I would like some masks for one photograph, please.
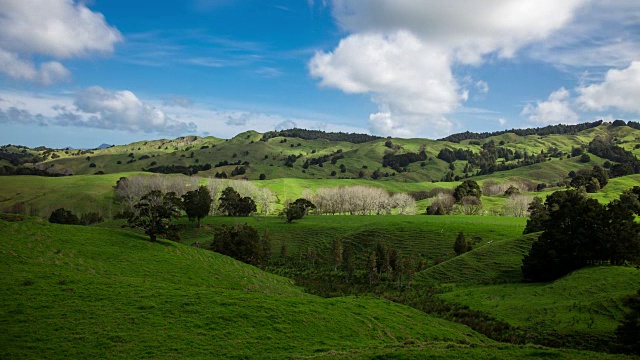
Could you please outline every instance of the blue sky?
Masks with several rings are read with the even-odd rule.
[[[459,131],[485,131],[613,119],[637,120],[640,116],[640,4],[630,0],[488,0],[481,2],[466,0],[286,0],[192,0],[167,2],[108,0],[8,0],[0,2],[0,143],[84,147],[194,134],[228,138],[247,130],[265,131],[293,126],[331,131],[366,132],[385,136],[438,138]]]

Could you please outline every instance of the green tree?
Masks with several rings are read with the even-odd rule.
[[[463,183],[455,188],[453,196],[454,196],[457,202],[461,202],[464,197],[468,196],[472,196],[480,199],[482,195],[482,191],[476,181],[472,180],[465,180]]]
[[[530,218],[528,220],[525,228],[522,234],[527,234],[542,231],[544,230],[544,222],[548,219],[549,215],[548,211],[540,197],[536,196],[529,205],[528,210],[530,214]]]
[[[343,260],[343,247],[340,238],[336,237],[333,241],[331,254],[334,267],[334,271],[336,271],[338,267],[340,267],[341,264]]]
[[[134,205],[134,210],[128,220],[129,225],[132,227],[143,229],[146,235],[150,236],[150,241],[155,242],[157,239],[157,235],[164,235],[174,239],[178,237],[173,226],[171,226],[171,220],[180,216],[182,208],[182,204],[180,200],[174,192],[164,193],[158,190],[153,190],[143,196],[138,203]]]
[[[197,227],[200,228],[201,224],[201,219],[208,215],[211,209],[212,201],[213,201],[210,192],[206,186],[201,186],[196,190],[190,191],[182,196],[184,208],[189,220],[197,219]]]
[[[454,251],[456,255],[460,255],[469,251],[472,249],[472,245],[466,240],[463,232],[459,232],[456,239],[454,243]]]
[[[48,220],[51,223],[63,224],[76,225],[80,224],[80,219],[74,214],[69,210],[62,208],[58,208],[52,212]]]
[[[302,219],[306,215],[307,215],[309,211],[316,208],[314,204],[306,199],[300,198],[293,202],[289,204],[282,213],[286,218],[287,223],[291,223],[295,220]]]
[[[257,230],[246,224],[237,224],[232,226],[224,225],[216,230],[214,234],[214,240],[211,245],[211,250],[226,255],[243,262],[257,266],[266,264],[269,258],[270,246],[268,238],[261,238]]]
[[[347,276],[346,278],[346,282],[348,283],[350,279],[354,276],[356,268],[355,265],[355,258],[353,250],[351,247],[347,247],[344,251],[344,260],[342,264],[345,272]]]
[[[624,304],[630,311],[626,314],[621,323],[616,330],[616,338],[621,350],[627,353],[632,354],[640,355],[640,290],[635,294],[625,299]]]
[[[372,251],[371,251],[368,257],[366,267],[366,273],[369,280],[370,285],[373,285],[374,282],[377,278],[378,273],[377,266],[376,251],[374,250]]]
[[[231,187],[228,187],[222,191],[220,199],[220,203],[218,209],[223,213],[225,213],[229,216],[248,216],[257,210],[255,202],[249,197],[241,197],[240,194]]]

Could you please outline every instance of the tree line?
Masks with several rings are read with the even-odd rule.
[[[478,140],[509,133],[513,133],[519,136],[524,136],[535,135],[542,136],[549,135],[574,134],[584,130],[590,129],[601,125],[603,121],[601,120],[589,123],[590,122],[574,125],[567,125],[561,124],[535,128],[521,129],[515,129],[490,132],[475,133],[467,131],[462,133],[453,134],[439,140],[458,143],[464,140]]]
[[[276,131],[270,131],[263,134],[261,141],[266,141],[272,138],[279,137],[292,137],[307,140],[312,140],[323,139],[331,141],[342,141],[357,144],[368,142],[380,139],[382,139],[382,137],[372,135],[355,133],[333,132],[326,132],[319,130],[311,130],[296,128],[291,129]]]
[[[363,186],[342,186],[344,187],[320,188],[314,192],[305,191],[302,197],[312,202],[316,206],[315,210],[316,214],[323,214],[376,215],[391,214],[394,208],[398,214],[415,214],[416,208],[416,203],[413,197],[405,193],[400,193],[390,194],[385,189]]]

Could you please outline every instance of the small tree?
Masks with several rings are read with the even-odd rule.
[[[288,252],[287,245],[284,239],[282,239],[280,250],[280,255],[282,259],[286,259],[288,256]]]
[[[144,195],[137,204],[134,205],[134,211],[129,218],[128,222],[130,226],[143,229],[146,235],[150,236],[150,241],[155,242],[157,239],[157,235],[163,235],[175,238],[176,235],[173,228],[170,224],[171,220],[180,216],[182,207],[181,201],[174,192],[164,193],[158,190],[153,190]]]
[[[473,245],[465,239],[465,237],[463,232],[459,232],[459,233],[454,244],[454,250],[456,254],[456,255],[460,255],[469,251],[472,250]]]
[[[282,213],[286,218],[287,223],[291,223],[295,220],[302,219],[306,215],[307,215],[310,210],[316,208],[316,206],[308,200],[300,198],[292,203],[290,203]]]
[[[616,332],[617,341],[621,348],[621,350],[627,353],[640,355],[640,289],[637,293],[625,299],[624,303],[629,309],[631,311],[627,313],[619,326],[617,327]]]
[[[206,186],[201,186],[196,190],[190,191],[182,196],[185,211],[190,221],[191,220],[197,219],[197,227],[200,228],[201,224],[201,219],[208,215],[211,209],[212,199],[210,192]]]
[[[51,223],[63,224],[76,225],[80,224],[79,218],[69,210],[62,208],[58,208],[52,212],[48,220]]]

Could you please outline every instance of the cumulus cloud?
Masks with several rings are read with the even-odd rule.
[[[586,86],[578,87],[576,91],[580,94],[577,99],[578,102],[584,109],[600,111],[615,108],[624,111],[640,114],[640,101],[638,101],[638,94],[640,94],[640,61],[634,61],[626,68],[621,70],[615,69],[611,69],[606,73],[604,81]]]
[[[559,2],[552,0],[490,0],[479,2],[456,0],[445,2],[437,0],[333,0],[333,13],[338,24],[350,34],[331,52],[318,52],[309,62],[310,75],[320,79],[320,85],[339,89],[347,93],[370,94],[379,111],[370,115],[370,129],[375,133],[400,136],[416,135],[439,136],[448,132],[454,127],[448,118],[468,97],[468,91],[454,77],[452,69],[456,64],[479,65],[489,53],[502,57],[511,57],[520,48],[534,41],[543,39],[566,24],[587,0],[570,0]],[[479,81],[475,86],[479,94],[488,91],[488,84]]]
[[[525,106],[522,111],[522,115],[528,116],[529,121],[541,124],[557,124],[562,123],[569,124],[573,124],[577,122],[579,118],[578,114],[572,109],[570,96],[570,92],[564,88],[561,88],[550,94],[549,98],[545,101],[539,101],[534,104],[530,103]]]
[[[498,122],[501,127],[505,126],[508,122],[507,120],[503,118],[499,118],[498,121]]]
[[[47,100],[20,99],[8,100],[6,108],[0,108],[0,123],[13,123],[27,125],[52,126],[68,126],[118,130],[140,133],[153,133],[173,135],[178,135],[197,132],[197,126],[192,122],[179,121],[153,106],[143,101],[130,91],[111,91],[98,87],[91,87],[77,92],[72,104],[61,99],[48,100],[49,104],[46,107]]]
[[[45,85],[70,79],[70,72],[59,61],[43,61],[38,65],[34,58],[55,60],[86,57],[94,53],[107,54],[112,53],[116,43],[122,40],[121,32],[108,24],[102,14],[91,11],[81,2],[76,3],[72,0],[50,0],[46,1],[30,0],[5,0],[0,3],[0,71],[12,78],[34,82]]]

